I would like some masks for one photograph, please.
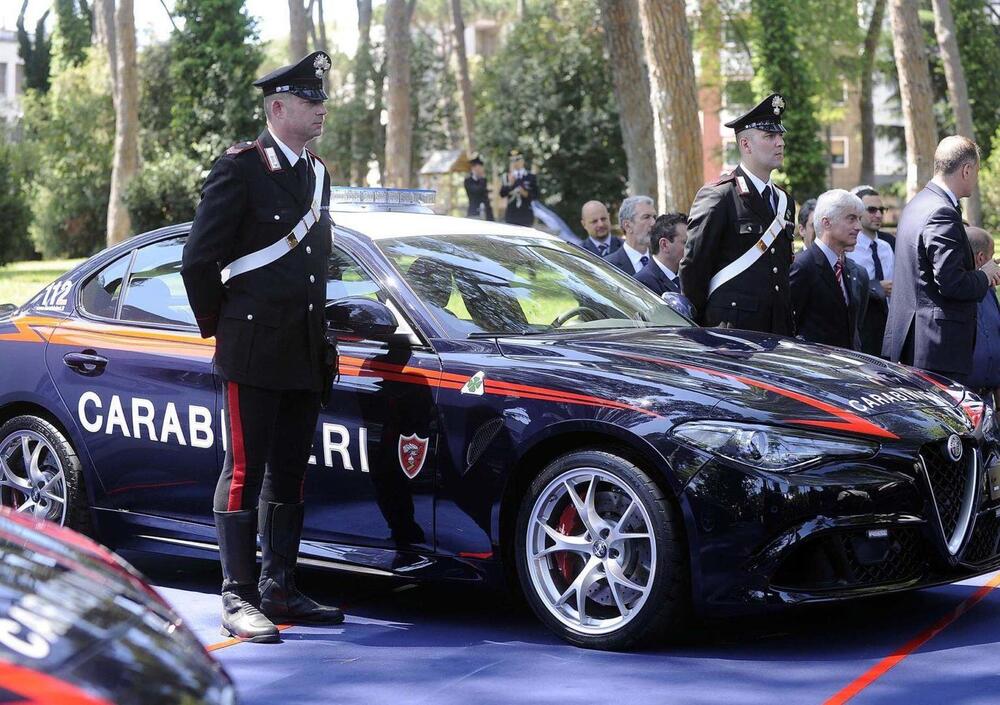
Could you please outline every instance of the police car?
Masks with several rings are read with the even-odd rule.
[[[529,228],[433,215],[419,192],[335,191],[335,244],[328,266],[328,317],[339,336],[339,373],[318,424],[306,486],[306,523],[300,563],[378,575],[495,583],[514,578],[541,620],[564,639],[587,648],[626,648],[676,628],[692,613],[719,615],[902,590],[961,579],[999,567],[1000,458],[992,411],[958,385],[865,355],[766,334],[696,327],[630,278],[579,248]],[[216,550],[211,500],[224,455],[222,393],[212,366],[213,342],[199,338],[178,272],[188,224],[139,235],[88,260],[0,319],[0,503],[92,533],[112,547],[208,556]]]

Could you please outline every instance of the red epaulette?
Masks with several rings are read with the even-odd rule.
[[[226,152],[227,155],[232,155],[239,154],[253,148],[255,145],[255,141],[244,141],[233,144]]]
[[[728,172],[730,173],[725,173],[719,176],[719,178],[710,185],[716,186],[724,183],[733,181],[735,178],[735,172]]]

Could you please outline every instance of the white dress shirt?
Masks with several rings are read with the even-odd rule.
[[[770,186],[773,195],[775,192],[775,188],[770,178],[770,176],[766,182],[760,179],[748,169],[745,165],[741,163],[740,166],[743,171],[754,186],[757,189],[758,193],[762,195],[765,187]]]
[[[935,178],[931,181],[944,191],[949,198],[952,204],[957,208],[959,203],[959,200],[949,187],[942,182]]]
[[[306,151],[304,146],[301,154],[296,154],[269,130],[268,131],[274,141],[282,151],[288,161],[290,166],[294,168],[299,159],[306,157]]]
[[[641,257],[648,256],[648,252],[640,252],[630,247],[627,242],[623,242],[623,247],[626,253],[629,258],[636,273],[641,270],[644,266],[641,261]]]
[[[874,284],[878,281],[876,276],[874,262],[871,249],[872,241],[876,243],[879,260],[881,264],[885,280],[892,280],[894,269],[894,254],[891,247],[887,242],[876,237],[874,240],[862,230],[858,233],[857,243],[853,251],[846,253],[847,257],[867,271],[870,281]]]

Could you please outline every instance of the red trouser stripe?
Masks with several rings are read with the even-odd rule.
[[[239,403],[239,393],[237,384],[230,381],[227,384],[227,402],[229,410],[230,428],[230,446],[233,456],[233,464],[227,509],[229,511],[238,511],[242,509],[242,495],[245,482],[246,470],[246,461],[241,417]]]

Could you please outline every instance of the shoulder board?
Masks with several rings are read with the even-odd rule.
[[[721,185],[725,183],[735,181],[735,175],[734,171],[729,173],[725,173],[720,175],[711,185]]]
[[[227,155],[232,155],[239,154],[255,147],[255,141],[245,141],[233,144],[226,152]]]

